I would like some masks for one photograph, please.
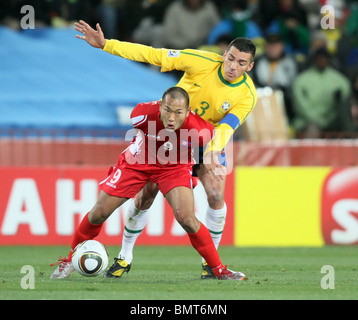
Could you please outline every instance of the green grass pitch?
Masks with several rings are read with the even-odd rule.
[[[0,264],[0,300],[36,300],[45,299],[56,300],[60,299],[71,300],[83,299],[112,300],[223,300],[358,300],[358,246],[341,247],[333,246],[318,248],[241,248],[226,246],[218,248],[222,261],[232,269],[244,272],[249,280],[239,281],[200,280],[201,259],[193,248],[189,246],[154,247],[150,246],[135,246],[132,270],[121,279],[105,279],[102,275],[92,278],[87,278],[75,273],[67,280],[53,280],[49,278],[54,269],[48,265],[57,260],[59,255],[65,255],[68,251],[68,247],[42,246],[0,246],[1,257]],[[323,289],[321,285],[322,279],[328,274],[320,272],[324,265],[332,266],[334,273],[334,289]],[[21,273],[21,269],[25,264],[34,267],[34,288],[23,288],[21,284],[26,283],[23,278],[28,273]],[[107,246],[110,257],[110,265],[119,251],[119,247]]]

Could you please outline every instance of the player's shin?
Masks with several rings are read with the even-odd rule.
[[[149,209],[144,210],[140,210],[135,207],[134,199],[131,199],[129,208],[127,213],[125,226],[123,234],[121,251],[119,253],[118,258],[125,260],[129,265],[132,261],[133,257],[133,248],[137,239],[141,233],[141,232],[145,227],[148,221],[149,217]]]
[[[214,268],[218,267],[218,266],[222,265],[219,255],[212,240],[209,230],[201,223],[200,229],[195,233],[188,233],[190,240],[192,245],[205,260],[209,266],[209,267]]]
[[[205,224],[209,231],[213,241],[216,248],[217,249],[220,243],[224,229],[225,224],[226,220],[227,208],[225,203],[224,202],[224,207],[220,209],[217,210],[213,209],[209,206],[208,207],[205,219]],[[203,257],[202,262],[206,261]]]
[[[227,209],[226,205],[224,202],[224,207],[220,209],[216,210],[213,209],[208,206],[205,223],[206,223],[206,226],[210,232],[212,238],[215,246],[217,249],[221,240],[221,239],[225,224],[226,219]]]
[[[102,224],[94,224],[90,223],[88,217],[89,213],[88,212],[82,220],[78,228],[77,228],[72,241],[71,246],[72,249],[69,255],[70,258],[71,254],[71,253],[76,246],[80,243],[86,240],[89,240],[94,238],[100,233],[102,226]]]

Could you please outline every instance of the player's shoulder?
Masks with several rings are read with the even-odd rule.
[[[223,62],[223,57],[220,55],[216,53],[202,50],[194,49],[182,49],[184,50],[180,50],[180,54],[186,55],[193,58],[194,59],[199,61],[201,60],[206,62],[221,63]]]
[[[245,81],[247,85],[251,88],[256,90],[255,87],[255,85],[252,79],[249,74],[245,73]]]
[[[141,103],[136,105],[132,111],[131,116],[131,118],[138,115],[143,114],[147,115],[156,114],[158,111],[160,106],[160,102],[158,101],[153,101],[151,102],[147,102]]]
[[[160,102],[158,101],[151,101],[153,102],[148,102],[137,104],[132,111],[130,117],[132,121],[134,127],[136,127],[153,118],[157,116],[159,110]]]
[[[256,88],[254,83],[251,77],[246,73],[246,77],[245,81],[247,88],[251,95],[253,95],[255,98],[257,95]]]

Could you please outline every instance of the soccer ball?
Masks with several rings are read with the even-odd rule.
[[[104,272],[108,265],[109,260],[108,253],[106,249],[103,244],[95,240],[87,240],[77,245],[74,250],[72,254],[72,263],[75,270],[82,275],[88,277],[93,277],[98,275]]]

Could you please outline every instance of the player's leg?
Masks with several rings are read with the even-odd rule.
[[[158,192],[157,184],[150,182],[148,182],[137,195],[135,200],[131,199],[130,207],[126,214],[126,220],[122,238],[122,246],[117,258],[115,260],[111,267],[105,272],[104,277],[112,277],[119,278],[126,272],[130,272],[131,265],[133,258],[133,251],[135,243],[148,221],[149,217],[149,209],[155,198]]]
[[[147,176],[143,169],[142,171],[130,169],[132,170],[129,170],[119,164],[116,166],[111,168],[108,173],[108,177],[99,184],[101,191],[95,205],[91,210],[82,220],[74,235],[71,247],[72,251],[78,243],[93,238],[98,235],[102,227],[103,222],[111,215],[113,211],[129,199],[135,196],[144,186],[147,180]],[[71,258],[71,251],[67,257],[62,259],[61,263],[50,278],[65,278],[69,276],[72,267]]]
[[[214,245],[209,232],[205,226],[196,218],[194,210],[194,197],[192,189],[185,187],[177,187],[170,190],[165,196],[173,211],[175,218],[187,233],[194,248],[198,251],[200,255],[208,259],[208,264],[213,267],[218,267],[221,263],[220,258]]]
[[[71,244],[71,249],[67,257],[63,258],[61,257],[59,261],[59,265],[52,274],[50,278],[54,279],[55,278],[65,278],[69,277],[74,270],[71,261],[71,256],[74,249],[78,244],[86,240],[90,240],[95,238],[100,232],[103,224],[116,208],[123,204],[128,199],[109,195],[103,191],[101,191],[98,198],[96,203],[92,209],[85,215],[80,224],[76,230]]]
[[[172,189],[164,195],[165,197],[172,208],[175,218],[187,233],[192,245],[197,251],[207,262],[209,266],[213,271],[216,277],[216,278],[224,280],[243,280],[246,276],[239,272],[235,272],[228,269],[221,262],[220,257],[210,235],[210,233],[206,227],[196,218],[194,210],[194,197],[192,189],[180,186]]]
[[[205,170],[204,166],[200,165],[197,170],[197,174],[199,178],[202,183],[207,195],[208,206],[205,218],[205,222],[206,226],[210,232],[212,239],[217,250],[220,243],[226,220],[227,210],[224,198],[225,187],[226,177],[221,180],[217,181],[216,179],[213,180],[209,174]],[[211,269],[207,267],[207,264],[203,258],[202,265],[202,272],[201,279],[207,279],[214,278],[214,275]]]
[[[107,194],[107,193],[101,190],[99,196],[95,205],[86,215],[82,220],[74,235],[71,245],[72,250],[81,242],[95,238],[99,233],[101,229],[103,224],[113,212],[116,209],[129,199],[125,198],[121,198]]]
[[[206,225],[210,232],[214,243],[217,249],[221,240],[221,239],[225,224],[226,219],[227,209],[224,197],[226,177],[223,177],[223,180],[213,180],[211,176],[205,171],[203,165],[200,165],[199,169],[197,170],[198,176],[203,185],[207,195],[208,205],[206,216]]]
[[[146,184],[138,194],[136,197],[134,202],[136,210],[142,211],[144,210],[148,210],[154,202],[155,198],[159,191],[157,184],[154,183],[150,181],[146,183]]]
[[[122,246],[121,250],[118,255],[118,258],[124,260],[129,264],[132,262],[133,256],[133,248],[137,239],[146,225],[148,221],[149,217],[149,209],[153,202],[159,190],[156,184],[152,182],[148,182],[141,191],[140,191],[135,199],[131,199],[129,208],[126,214],[126,219],[125,226],[123,234],[122,242]]]

